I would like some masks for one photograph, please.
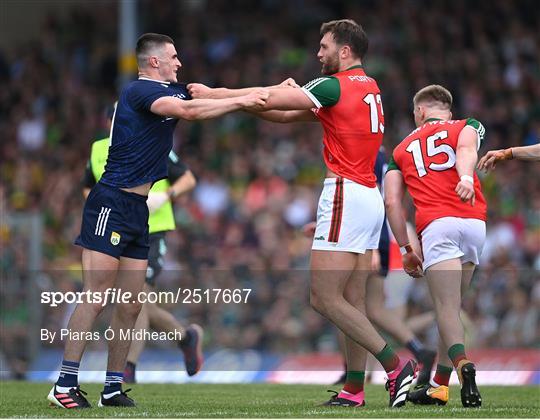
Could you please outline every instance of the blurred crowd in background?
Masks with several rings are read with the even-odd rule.
[[[540,18],[535,1],[480,0],[471,5],[465,0],[420,3],[413,1],[230,1],[147,1],[139,2],[139,31],[166,33],[174,39],[182,63],[179,81],[231,87],[275,84],[291,76],[301,85],[321,74],[317,56],[320,23],[333,19],[351,17],[363,25],[371,43],[364,63],[368,74],[376,78],[382,91],[386,126],[384,143],[388,152],[413,129],[412,95],[425,84],[440,83],[454,93],[454,118],[475,117],[485,125],[487,135],[479,154],[495,148],[534,144],[540,140]],[[178,305],[171,308],[175,314],[208,326],[208,347],[250,348],[283,352],[321,351],[335,348],[332,329],[308,306],[308,268],[311,240],[303,236],[300,227],[314,219],[323,173],[320,124],[279,125],[260,121],[239,112],[213,121],[178,123],[174,148],[199,179],[194,193],[180,199],[175,207],[178,230],[169,234],[169,252],[159,285],[163,288],[253,288],[246,305]],[[0,160],[0,209],[2,214],[40,213],[44,218],[42,287],[63,291],[80,289],[80,249],[71,244],[80,227],[82,205],[81,180],[92,140],[106,136],[104,108],[115,100],[118,93],[117,46],[117,2],[100,2],[98,7],[80,5],[61,18],[52,14],[43,18],[39,39],[0,50]],[[487,242],[475,283],[465,303],[473,345],[480,347],[538,347],[540,343],[540,164],[509,161],[481,178],[489,207]],[[27,338],[29,311],[26,291],[33,286],[26,271],[28,242],[11,229],[3,216],[0,231],[2,246],[0,266],[2,276],[0,349],[12,365],[24,371],[25,357],[19,350]],[[411,315],[431,308],[422,280],[408,301]],[[44,315],[43,322],[53,329],[64,325],[66,308]]]

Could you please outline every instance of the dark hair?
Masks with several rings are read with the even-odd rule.
[[[442,107],[449,110],[452,106],[453,100],[451,93],[447,89],[440,85],[428,85],[418,91],[415,95],[413,99],[413,103],[415,106],[420,103],[426,103],[431,106],[436,105],[442,105]]]
[[[137,40],[136,49],[136,54],[137,60],[139,67],[144,66],[145,61],[152,53],[157,47],[161,47],[165,44],[169,43],[174,45],[174,41],[169,36],[161,34],[153,33],[145,33]]]
[[[336,20],[324,23],[321,26],[320,33],[321,37],[329,32],[333,34],[333,37],[336,43],[343,46],[345,45],[349,46],[353,54],[362,60],[367,51],[369,42],[367,36],[362,27],[353,20],[349,19],[343,19],[341,20]]]

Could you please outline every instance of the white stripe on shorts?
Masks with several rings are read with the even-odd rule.
[[[104,236],[107,223],[111,209],[109,208],[105,209],[104,218],[100,233],[100,236]]]
[[[98,233],[99,228],[102,216],[104,212],[105,208],[103,207],[101,207],[101,210],[96,223],[96,226],[94,234],[97,235]]]

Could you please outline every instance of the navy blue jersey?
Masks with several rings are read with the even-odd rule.
[[[382,145],[379,150],[376,158],[375,169],[374,169],[377,180],[376,181],[380,188],[381,194],[385,195],[384,194],[383,185],[383,179],[388,165],[385,150]]]
[[[165,96],[172,96],[184,99],[192,99],[185,84],[170,83],[141,78],[128,84],[121,92],[113,119],[111,134],[111,143],[104,173],[100,182],[109,186],[120,188],[131,188],[150,182],[154,182],[167,177],[167,157],[172,147],[174,129],[178,120],[174,118],[157,115],[150,111],[151,106],[154,101]]]

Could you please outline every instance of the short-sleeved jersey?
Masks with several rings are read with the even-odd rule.
[[[121,92],[113,119],[111,131],[111,142],[105,170],[100,182],[113,187],[124,188],[130,188],[150,182],[154,182],[167,177],[167,157],[172,148],[173,134],[177,122],[176,118],[160,116],[151,112],[150,108],[154,101],[165,96],[172,96],[184,99],[191,99],[185,85],[141,78],[128,84]]]
[[[377,154],[382,142],[384,129],[384,118],[379,87],[374,79],[366,75],[361,66],[354,66],[346,70],[327,77],[315,79],[303,86],[303,90],[316,106],[314,112],[321,122],[324,130],[323,143],[324,147],[323,152],[324,161],[329,169],[338,175],[369,187],[375,187],[376,183],[374,168]]]
[[[485,130],[481,123],[474,119],[470,118],[461,120],[447,120],[431,119],[416,129],[403,140],[394,150],[387,170],[400,170],[408,190],[413,200],[416,210],[416,229],[419,234],[431,221],[444,217],[472,218],[486,220],[487,206],[481,190],[481,186],[478,177],[474,173],[475,203],[472,207],[470,202],[462,202],[455,192],[455,188],[460,179],[456,167],[456,152],[459,134],[464,129],[474,129],[478,136],[478,149],[484,136]]]

